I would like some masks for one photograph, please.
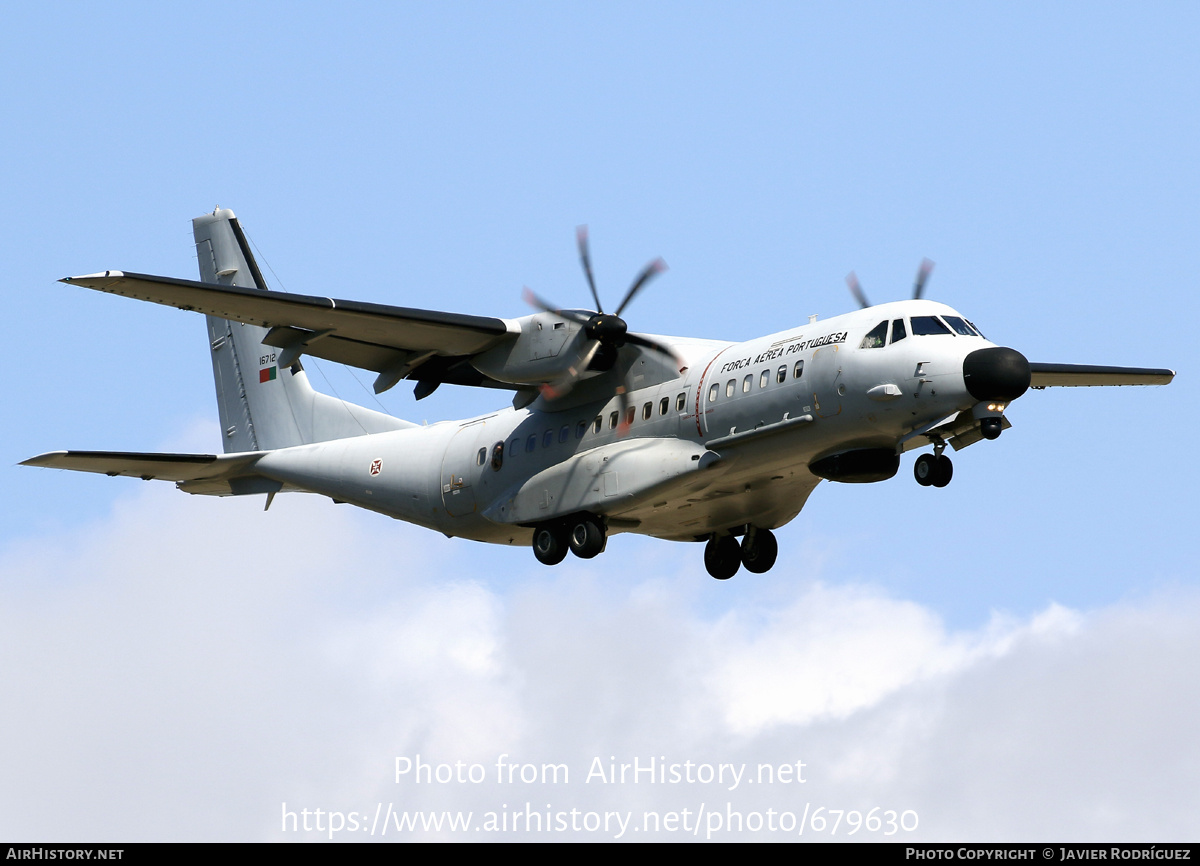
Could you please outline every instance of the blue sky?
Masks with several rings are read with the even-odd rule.
[[[336,549],[363,535],[385,549],[393,536],[415,563],[394,589],[378,575],[336,580],[338,556],[325,571],[288,566],[305,587],[302,620],[320,632],[329,599],[347,631],[414,594],[474,593],[495,631],[504,684],[548,646],[506,631],[528,611],[547,635],[573,622],[600,647],[624,640],[621,624],[646,596],[671,598],[649,617],[663,633],[745,625],[746,647],[772,633],[769,611],[833,596],[922,611],[942,648],[1030,633],[1047,620],[1090,647],[1104,628],[1194,605],[1197,583],[1191,550],[1196,472],[1188,444],[1199,398],[1187,367],[1194,341],[1200,82],[1194,54],[1200,13],[1186,5],[861,4],[832,10],[804,4],[600,4],[213,4],[188,10],[129,3],[100,8],[53,4],[10,10],[0,59],[6,216],[1,253],[7,266],[9,419],[4,431],[4,594],[26,624],[122,588],[120,568],[87,576],[96,543],[121,536],[130,574],[168,567],[140,557],[135,512],[165,523],[185,547],[224,538],[221,519],[276,534],[290,517]],[[499,316],[523,315],[522,285],[566,305],[586,302],[572,232],[587,222],[602,297],[616,300],[641,265],[661,254],[670,267],[626,316],[638,331],[741,340],[852,306],[842,278],[853,268],[873,301],[905,297],[923,255],[938,262],[927,295],[959,308],[991,338],[1036,360],[1174,367],[1180,376],[1169,388],[1030,391],[1009,412],[1012,430],[957,455],[954,483],[943,491],[917,487],[906,462],[895,480],[873,486],[823,484],[780,538],[781,564],[767,577],[715,583],[701,571],[699,548],[621,535],[595,563],[548,573],[525,550],[486,549],[318,503],[250,507],[146,490],[137,482],[15,467],[18,461],[47,449],[212,450],[218,446],[211,378],[200,317],[56,284],[56,278],[111,268],[196,278],[189,219],[220,204],[239,213],[273,285],[299,292]],[[403,386],[382,396],[387,411],[414,420],[467,416],[497,406],[496,395],[445,388],[419,404]],[[518,704],[515,739],[563,717],[565,696],[582,686],[565,677],[546,679],[540,705]],[[905,684],[849,701],[834,687],[827,706],[852,729],[891,700],[915,700]],[[677,720],[664,708],[661,723],[616,718],[588,742],[659,743]],[[825,716],[784,706],[765,713],[753,736],[812,735]],[[315,385],[372,406],[368,376],[308,365]],[[176,838],[261,838],[253,813],[200,833],[177,813]],[[980,671],[963,660],[919,666],[953,697],[971,680]],[[492,713],[502,702],[475,680],[461,686],[475,712]],[[404,693],[435,649],[396,662]],[[303,782],[321,794],[354,786],[315,769]],[[187,597],[220,618],[201,572]],[[413,717],[410,733],[456,716],[442,707]],[[70,816],[31,833],[72,837]],[[34,702],[54,670],[21,682]],[[163,616],[153,600],[130,595],[147,620]],[[836,603],[830,618],[852,617],[853,603]],[[187,540],[193,518],[214,534]],[[878,659],[853,670],[873,681]],[[227,542],[230,562],[253,557]],[[1107,667],[1080,662],[1103,682]],[[311,737],[336,738],[333,721]],[[169,743],[171,721],[152,727]],[[247,614],[247,630],[269,628]]]

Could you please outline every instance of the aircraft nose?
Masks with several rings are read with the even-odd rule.
[[[967,391],[979,401],[1010,401],[1022,395],[1030,387],[1031,373],[1028,360],[1019,351],[1004,347],[992,347],[974,351],[967,355],[963,362],[963,373]]]

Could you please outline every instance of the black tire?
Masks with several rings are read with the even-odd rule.
[[[578,521],[572,528],[569,540],[570,550],[577,556],[584,559],[589,559],[596,556],[604,550],[606,539],[604,528],[596,519],[589,516]]]
[[[559,527],[539,526],[534,531],[532,545],[535,556],[541,563],[551,566],[561,563],[567,554],[569,548],[565,534]]]
[[[737,572],[741,565],[741,551],[740,546],[734,537],[727,535],[713,536],[706,545],[704,559],[706,569],[713,578],[720,580],[726,580],[732,577]]]
[[[943,454],[936,459],[937,464],[932,483],[935,487],[942,488],[949,484],[953,475],[953,465],[951,460]]]
[[[923,454],[918,457],[914,467],[914,475],[917,482],[922,486],[929,486],[933,484],[938,472],[937,459],[931,454]]]
[[[757,574],[765,573],[771,569],[776,561],[778,553],[778,546],[776,538],[770,530],[758,529],[753,535],[754,540],[752,545],[748,543],[752,537],[751,533],[747,533],[741,544],[740,550],[742,563],[749,572]]]

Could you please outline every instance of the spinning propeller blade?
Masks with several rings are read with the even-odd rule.
[[[845,278],[850,291],[853,296],[859,304],[861,308],[866,308],[871,306],[862,290],[855,272],[851,271]]]
[[[912,296],[914,300],[921,299],[926,283],[935,263],[927,258],[923,258],[915,282]]]

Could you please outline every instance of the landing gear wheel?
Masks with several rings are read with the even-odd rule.
[[[579,520],[572,528],[569,540],[570,550],[577,556],[584,559],[593,558],[604,550],[606,542],[605,530],[598,520],[589,516]]]
[[[947,486],[951,481],[953,473],[953,466],[950,458],[940,454],[936,459],[937,464],[932,483],[933,486],[941,488]]]
[[[914,475],[917,482],[922,486],[929,486],[933,484],[934,480],[937,476],[937,466],[938,460],[934,455],[928,454],[923,454],[918,457],[914,467]]]
[[[749,572],[757,574],[765,573],[771,569],[776,562],[778,551],[778,546],[776,538],[770,530],[758,529],[746,534],[743,539],[740,550],[742,563]]]
[[[741,551],[740,546],[736,539],[729,535],[712,536],[706,545],[704,556],[705,567],[711,576],[719,580],[726,580],[732,577],[738,570],[741,564]]]
[[[532,544],[534,553],[539,562],[551,566],[559,564],[565,557],[568,551],[568,543],[564,533],[560,528],[543,525],[535,528]]]

